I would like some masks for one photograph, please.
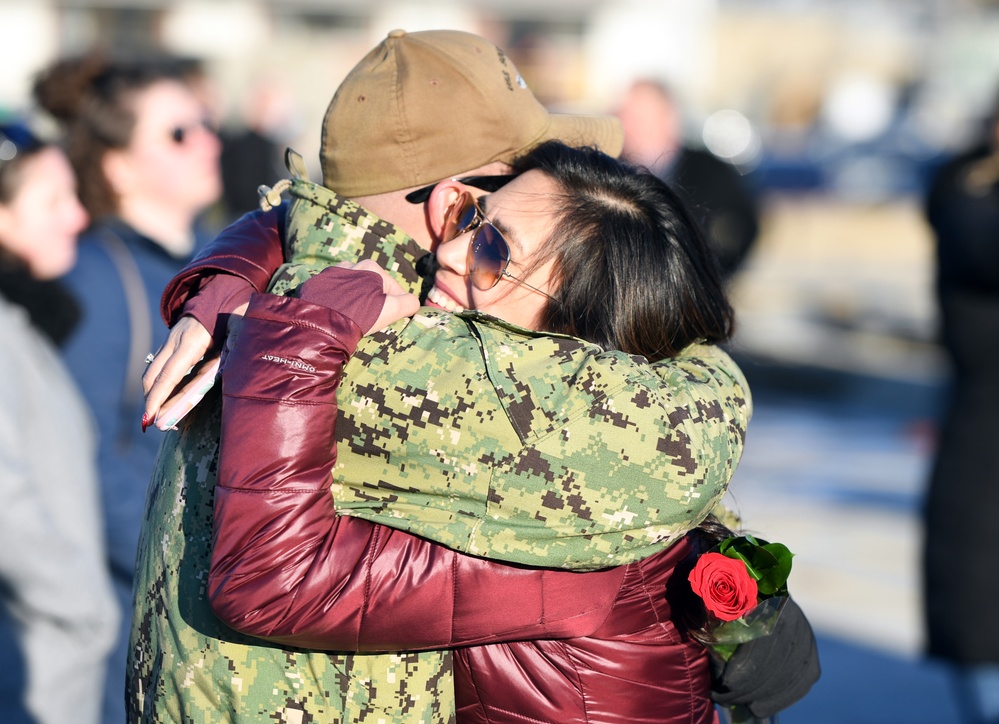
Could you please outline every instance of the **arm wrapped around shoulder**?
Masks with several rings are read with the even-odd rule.
[[[246,214],[226,228],[211,242],[168,283],[161,297],[160,314],[168,326],[173,327],[184,310],[185,303],[202,289],[207,281],[216,275],[233,275],[259,292],[265,291],[272,274],[283,262],[282,240],[284,221],[284,207],[267,212],[253,212]],[[215,324],[198,319],[208,330],[214,329]]]
[[[747,706],[755,717],[766,718],[788,707],[803,698],[821,675],[816,641],[808,620],[793,599],[789,598],[772,633],[740,645],[727,663],[712,656],[712,698],[716,703],[726,706]]]

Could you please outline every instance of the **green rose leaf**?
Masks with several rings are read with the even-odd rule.
[[[787,547],[779,543],[771,543],[748,535],[726,539],[718,547],[718,552],[728,557],[740,560],[745,564],[748,572],[757,582],[761,599],[779,595],[787,595],[787,582],[791,569],[791,562],[793,555]]]

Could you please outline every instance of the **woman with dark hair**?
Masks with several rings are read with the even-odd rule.
[[[714,344],[726,341],[733,332],[733,312],[724,294],[714,258],[682,202],[667,185],[598,151],[550,143],[537,148],[514,164],[515,175],[539,172],[512,182],[489,198],[476,203],[470,194],[455,203],[454,225],[467,226],[461,215],[487,214],[507,194],[518,194],[509,211],[522,216],[524,204],[534,207],[528,212],[541,222],[546,236],[533,237],[534,249],[523,249],[524,260],[513,264],[523,267],[523,278],[544,274],[549,294],[526,297],[541,304],[539,315],[521,326],[578,337],[606,348],[641,355],[652,362],[676,355],[695,342]],[[470,304],[462,305],[511,321],[508,295],[514,292],[515,281],[484,293],[503,300],[497,313],[476,287],[465,284]],[[451,260],[455,270],[462,270],[461,244],[442,243],[436,252],[439,266]]]
[[[88,219],[76,196],[76,183],[63,150],[38,138],[24,123],[0,121],[0,340],[0,516],[0,635],[17,645],[0,647],[0,721],[98,723],[106,662],[117,628],[119,612],[104,561],[105,550],[98,496],[95,430],[85,403],[57,352],[80,318],[75,300],[55,279],[72,267],[76,254],[76,237]]]
[[[64,280],[82,304],[83,320],[64,348],[65,359],[98,422],[100,480],[107,539],[108,562],[122,608],[129,610],[137,545],[148,481],[161,442],[141,434],[132,421],[143,411],[141,380],[144,356],[166,339],[166,331],[156,323],[163,286],[188,262],[197,244],[199,214],[220,197],[219,140],[205,122],[206,110],[186,81],[189,64],[170,58],[117,61],[101,55],[61,60],[43,72],[33,87],[37,102],[61,123],[67,142],[67,152],[77,176],[80,197],[93,222],[80,238],[79,259]],[[125,619],[109,669],[104,721],[111,724],[124,721],[123,695],[129,620]]]
[[[620,489],[620,479],[599,469],[573,469],[569,448],[586,442],[569,439],[568,428],[550,430],[551,447],[533,439],[514,444],[517,410],[507,419],[499,393],[480,394],[462,422],[455,412],[452,439],[423,440],[418,416],[368,454],[385,459],[386,477],[353,488],[339,476],[332,433],[341,371],[359,339],[418,307],[417,300],[367,261],[354,270],[333,266],[304,281],[296,298],[255,294],[223,367],[222,443],[209,597],[221,620],[239,631],[289,645],[344,651],[387,651],[455,647],[455,688],[460,721],[645,722],[714,720],[707,651],[677,628],[665,590],[675,568],[695,551],[685,533],[702,522],[724,490],[701,489],[677,503],[650,472],[646,491]],[[427,207],[439,239],[436,276],[427,302],[441,311],[425,310],[406,325],[411,332],[488,316],[519,328],[525,345],[553,345],[552,366],[578,343],[571,334],[653,360],[674,360],[678,398],[702,369],[684,360],[703,346],[728,339],[733,319],[709,247],[665,183],[595,151],[545,143],[516,163],[514,180],[477,200],[460,180],[437,183]],[[452,554],[430,540],[498,561],[544,565],[548,554],[511,546],[511,535],[532,541],[536,550],[568,546],[560,567],[591,571],[593,589],[608,591],[603,605],[550,616],[526,634],[510,601],[525,570],[508,565],[509,593],[475,575],[456,576],[446,595],[433,584]],[[552,505],[528,519],[499,498],[544,499],[587,475],[602,478],[604,498],[625,500],[608,521],[577,510],[573,531]],[[337,516],[345,513],[386,524],[358,551],[337,539]],[[484,339],[450,347],[457,365],[466,354],[483,354],[498,366],[516,349],[495,349]],[[461,438],[466,424],[488,426],[496,441],[470,451]],[[516,493],[496,481],[517,478],[520,465],[549,466],[549,474],[525,477]],[[621,442],[642,446],[623,414]],[[564,573],[554,572],[546,585],[570,587]],[[394,327],[376,338],[394,347]],[[626,540],[656,539],[630,551]],[[564,468],[549,461],[565,448]],[[645,498],[652,513],[632,500]],[[594,570],[627,560],[609,571]]]

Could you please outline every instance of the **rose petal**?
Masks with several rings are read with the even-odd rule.
[[[722,621],[731,621],[739,618],[757,605],[758,589],[756,582],[749,574],[744,563],[740,560],[731,558],[718,553],[711,552],[700,556],[688,579],[694,592],[701,597],[707,610]]]

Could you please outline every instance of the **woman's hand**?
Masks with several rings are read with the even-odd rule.
[[[213,339],[208,330],[192,316],[183,316],[171,330],[167,340],[148,365],[142,379],[145,396],[143,429],[155,420],[165,402],[178,399],[190,386],[203,384],[195,380],[184,381],[193,368],[206,369],[218,356],[218,350],[212,351]],[[366,260],[356,263],[342,262],[336,266],[340,269],[362,271],[377,275],[373,288],[380,286],[381,294],[355,299],[344,286],[342,275],[338,283],[333,277],[344,273],[321,273],[305,283],[310,289],[314,301],[346,313],[353,318],[364,317],[359,325],[367,335],[379,331],[398,320],[413,315],[420,307],[417,295],[405,292],[399,283],[374,261]],[[233,310],[230,323],[244,314],[248,305],[244,304]],[[371,306],[381,303],[377,316]]]
[[[397,320],[413,315],[420,307],[417,295],[405,292],[399,283],[374,261],[365,260],[356,263],[342,262],[323,270],[303,283],[298,292],[301,299],[335,310],[350,319],[366,334],[379,331]]]
[[[189,371],[208,355],[213,345],[212,336],[204,326],[193,317],[184,315],[171,330],[166,342],[156,353],[144,372],[142,380],[145,397],[143,429],[155,419],[164,402],[176,392]],[[243,304],[233,311],[233,315],[241,316],[245,311],[247,305]],[[217,357],[217,350],[213,356]]]
[[[419,310],[420,306],[419,299],[415,294],[407,293],[396,280],[374,261],[370,260],[364,260],[355,264],[343,262],[336,265],[342,268],[372,271],[378,274],[382,280],[382,289],[385,295],[384,302],[380,313],[375,321],[369,329],[365,330],[365,334],[370,334],[381,330],[398,320],[411,316]]]

